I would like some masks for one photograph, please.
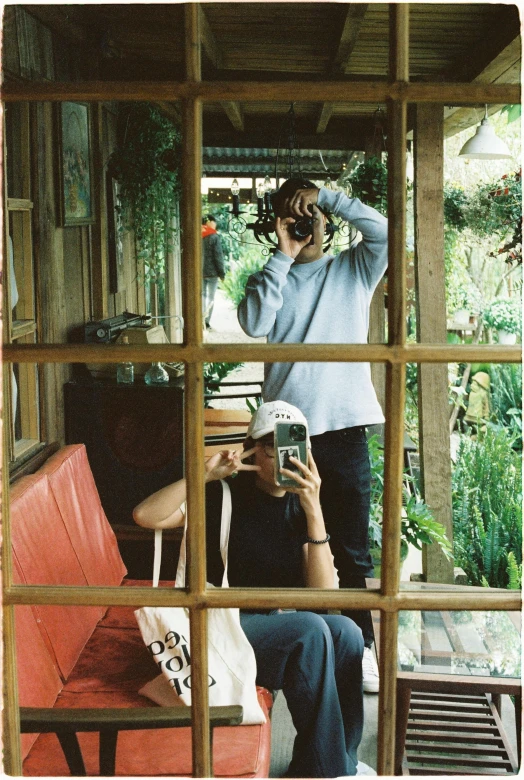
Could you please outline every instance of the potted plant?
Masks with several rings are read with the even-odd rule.
[[[499,344],[514,344],[521,329],[521,314],[518,305],[514,300],[507,298],[493,300],[483,312],[483,321],[486,326],[497,330]]]
[[[457,284],[455,288],[448,293],[448,305],[453,317],[453,323],[458,326],[462,325],[466,327],[469,323],[471,314],[478,313],[481,307],[482,299],[480,292],[472,283],[466,283],[462,282]]]
[[[422,544],[438,544],[447,558],[452,559],[452,549],[442,524],[435,520],[427,504],[413,492],[408,491],[407,485],[413,482],[411,475],[405,474],[404,503],[401,514],[401,550],[400,554],[401,562],[406,559],[410,545],[422,551]],[[371,506],[369,532],[370,549],[375,569],[375,576],[380,577],[382,539],[382,515],[384,476],[384,454],[383,447],[377,436],[373,434],[368,441],[370,455],[371,475]]]

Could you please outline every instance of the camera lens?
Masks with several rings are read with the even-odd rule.
[[[303,441],[305,438],[305,427],[299,424],[297,425],[292,425],[290,428],[290,438],[295,441]]]
[[[295,238],[300,239],[305,238],[313,233],[313,219],[309,217],[305,217],[296,221],[295,223],[292,223],[291,228]]]

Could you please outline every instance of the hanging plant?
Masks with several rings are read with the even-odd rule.
[[[121,214],[123,229],[134,229],[138,258],[144,261],[144,281],[157,282],[164,276],[166,254],[171,245],[174,232],[172,222],[173,208],[180,190],[180,133],[173,123],[150,103],[123,104],[120,110],[117,130],[119,143],[108,162],[109,173],[120,183],[120,203],[118,207]]]
[[[376,209],[383,215],[387,215],[387,166],[377,157],[370,157],[359,164],[347,178],[351,185],[352,192],[352,196],[358,198],[364,203]]]

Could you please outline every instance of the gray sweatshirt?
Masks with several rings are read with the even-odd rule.
[[[277,250],[262,270],[248,278],[244,297],[238,308],[238,319],[243,330],[252,337],[268,336],[269,343],[367,343],[369,320],[369,307],[373,293],[387,266],[387,220],[374,209],[342,193],[321,188],[319,192],[318,205],[349,222],[360,231],[363,240],[336,256],[325,255],[317,261],[301,264]],[[310,435],[349,427],[382,423],[384,418],[373,387],[368,363],[297,362],[265,364],[264,401],[283,400],[298,407],[308,419]]]

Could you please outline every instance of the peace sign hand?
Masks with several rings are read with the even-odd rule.
[[[259,471],[261,466],[245,464],[243,460],[251,456],[255,451],[254,447],[243,452],[236,450],[223,450],[206,459],[205,464],[205,481],[208,482],[216,480],[225,479],[235,472],[242,471]]]

